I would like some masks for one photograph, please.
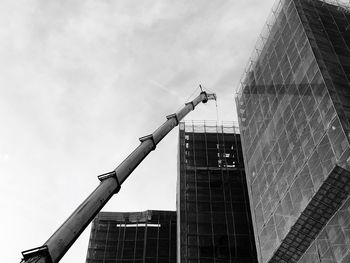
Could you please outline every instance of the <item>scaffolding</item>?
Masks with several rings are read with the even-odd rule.
[[[243,93],[245,86],[249,84],[247,76],[251,75],[254,71],[257,65],[264,63],[262,58],[266,55],[267,47],[274,41],[274,37],[277,32],[278,23],[280,23],[280,19],[281,11],[283,14],[283,6],[293,6],[295,1],[296,0],[276,0],[266,21],[263,26],[262,30],[257,39],[253,50],[245,67],[244,68],[243,73],[237,87],[235,91],[237,97],[241,97]],[[311,0],[313,1],[331,5],[331,8],[336,6],[337,10],[342,12],[346,14],[350,14],[350,2],[347,0]]]
[[[336,201],[337,205],[331,209],[324,208],[322,194],[334,169],[343,169],[349,171],[350,144],[348,135],[350,131],[350,65],[350,14],[347,9],[349,5],[337,5],[341,1],[301,0],[278,0],[275,5],[236,94],[236,103],[239,120],[253,214],[259,258],[260,262],[299,262],[308,246],[312,247],[316,237],[326,225],[325,220],[329,220],[346,199],[340,191]],[[338,258],[328,262],[340,262],[339,258],[350,258],[350,248],[337,238],[345,236],[349,239],[349,235],[338,223],[336,235],[326,241],[333,245],[329,249],[325,247],[320,248],[320,254],[331,253],[338,254]],[[303,214],[318,208],[325,216],[314,222]],[[306,234],[295,230],[299,228],[310,228],[309,239],[301,236]],[[339,183],[346,188],[347,182],[338,177]],[[331,190],[327,195],[334,195]],[[345,172],[345,177],[350,175]],[[299,244],[294,243],[299,240]]]
[[[188,122],[180,123],[179,146],[179,165],[177,201],[178,225],[180,236],[178,243],[180,262],[256,262],[254,238],[249,207],[240,137],[237,126],[232,123],[218,124],[214,122]]]

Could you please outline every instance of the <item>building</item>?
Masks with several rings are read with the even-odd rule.
[[[144,212],[123,213],[121,212],[100,212],[94,220],[92,225],[86,263],[116,263],[120,262],[125,263],[176,263],[176,211],[155,211],[149,210]]]
[[[350,262],[350,167],[350,151],[349,147],[350,125],[350,9],[333,1],[305,0],[278,0],[245,73],[236,97],[247,178],[259,262],[304,262]]]
[[[178,262],[184,263],[205,262],[257,262],[253,233],[244,168],[240,136],[233,124],[219,126],[215,123],[202,122],[198,123],[191,122],[187,123],[180,123],[179,130],[179,143],[177,199],[178,233]]]

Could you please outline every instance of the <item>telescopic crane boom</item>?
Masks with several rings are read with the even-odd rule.
[[[121,185],[138,165],[139,165],[148,154],[155,149],[157,144],[191,111],[201,102],[205,103],[209,100],[216,100],[216,95],[207,93],[203,91],[192,101],[188,102],[176,113],[167,116],[167,121],[163,124],[151,134],[140,138],[140,145],[116,168],[111,172],[98,176],[100,183],[98,186],[68,218],[41,247],[28,250],[22,252],[23,258],[22,263],[55,263],[60,260],[83,231],[113,195],[119,192]]]

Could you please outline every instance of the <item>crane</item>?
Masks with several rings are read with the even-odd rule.
[[[55,263],[59,261],[69,249],[83,231],[113,195],[119,192],[122,184],[132,172],[143,160],[150,152],[156,149],[156,145],[191,111],[201,102],[205,103],[209,100],[216,100],[216,95],[213,93],[208,93],[202,90],[200,85],[201,90],[200,94],[193,100],[187,103],[176,113],[166,116],[167,120],[151,134],[139,138],[141,144],[118,166],[112,171],[98,176],[100,183],[95,189],[76,209],[42,246],[27,250],[22,252],[23,257],[21,263]]]

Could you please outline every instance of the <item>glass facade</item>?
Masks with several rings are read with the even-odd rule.
[[[231,124],[219,126],[215,123],[190,123],[180,123],[179,144],[179,165],[177,199],[178,225],[178,262],[184,263],[235,262],[257,262],[255,247],[244,168],[240,136],[237,129]]]
[[[124,213],[118,212],[100,212],[93,222],[91,231],[86,263],[114,263],[118,262],[129,263],[176,263],[176,211],[153,211],[151,210],[143,212]]]
[[[350,85],[350,9],[332,4],[328,1],[310,0],[285,0],[277,1],[252,58],[249,63],[236,96],[236,102],[243,146],[248,188],[252,210],[259,262],[299,262],[309,247],[317,246],[321,256],[326,252],[326,246],[319,246],[322,235],[327,227],[349,195],[350,189],[348,185],[350,148],[349,149]],[[347,262],[349,249],[350,231],[344,233],[348,248],[338,253],[338,247],[330,245],[330,249],[336,256],[333,262]]]

